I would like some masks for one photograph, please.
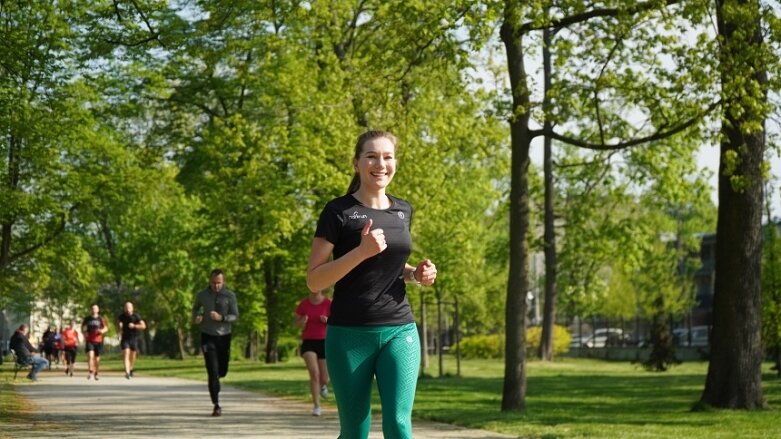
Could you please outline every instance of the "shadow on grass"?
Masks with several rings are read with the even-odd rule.
[[[415,403],[415,415],[422,418],[461,425],[482,426],[523,423],[551,426],[563,424],[608,425],[655,425],[694,428],[713,425],[714,418],[706,415],[698,416],[691,414],[691,409],[698,400],[704,387],[705,377],[699,374],[600,375],[586,373],[553,376],[529,377],[527,381],[526,410],[521,412],[501,412],[502,378],[461,378],[453,377],[421,380],[418,385],[419,390]],[[781,403],[781,380],[773,378],[765,383],[769,404]],[[465,422],[464,412],[468,412],[468,422]]]

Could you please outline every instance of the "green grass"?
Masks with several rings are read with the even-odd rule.
[[[25,417],[25,412],[26,410],[25,403],[14,391],[12,385],[7,382],[0,382],[0,419],[0,423],[6,421],[23,420]]]
[[[763,387],[770,409],[752,412],[717,410],[696,413],[690,410],[702,393],[708,363],[697,362],[685,363],[665,373],[651,373],[629,363],[582,359],[563,359],[552,363],[528,362],[526,410],[522,412],[504,413],[500,411],[503,368],[502,360],[474,360],[462,362],[462,377],[423,378],[419,381],[414,413],[415,418],[432,420],[508,433],[524,438],[632,438],[690,438],[694,439],[729,438],[781,438],[781,380],[764,365]],[[250,390],[305,401],[309,399],[306,370],[300,358],[289,362],[271,365],[234,359],[224,383]],[[137,365],[138,373],[205,380],[205,370],[200,356],[181,361],[141,356]],[[119,358],[108,356],[102,364],[102,369],[121,369]],[[451,357],[445,360],[445,373],[454,374],[455,365]],[[437,374],[437,362],[433,358],[427,373]],[[379,410],[376,390],[374,408]]]
[[[492,361],[467,362],[463,366],[463,378],[427,379],[420,382],[415,405],[415,416],[461,425],[489,429],[531,438],[759,438],[781,437],[781,381],[768,371],[764,377],[764,393],[772,409],[752,412],[715,410],[707,412],[690,412],[691,408],[701,395],[707,370],[707,363],[685,363],[665,373],[649,373],[632,364],[580,359],[568,359],[552,363],[532,362],[528,364],[526,410],[522,413],[500,413],[503,363]]]

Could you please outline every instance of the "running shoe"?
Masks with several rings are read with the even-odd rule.
[[[125,377],[128,381],[131,377],[131,373],[127,372],[125,373]]]
[[[94,374],[91,372],[90,372],[87,378],[88,380],[92,380],[94,378]]]
[[[214,417],[220,417],[221,415],[221,408],[219,405],[215,405],[213,410],[212,415]]]
[[[322,385],[320,389],[320,394],[322,398],[328,398],[329,394],[329,393],[328,389],[326,385]]]
[[[321,416],[321,410],[320,406],[315,406],[312,411],[312,415],[317,417]]]

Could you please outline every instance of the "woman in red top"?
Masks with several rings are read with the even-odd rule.
[[[77,347],[79,340],[79,335],[75,327],[75,321],[71,320],[62,332],[62,341],[66,367],[65,374],[73,377],[73,371],[76,355]]]
[[[296,310],[295,326],[305,326],[302,335],[301,355],[305,362],[310,376],[310,388],[314,407],[311,415],[317,416],[321,415],[320,402],[320,397],[326,398],[328,394],[327,384],[329,380],[325,357],[325,338],[328,318],[330,314],[331,300],[324,296],[322,291],[315,291],[300,302]]]

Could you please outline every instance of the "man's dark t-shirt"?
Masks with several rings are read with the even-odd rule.
[[[136,325],[141,322],[140,315],[136,313],[128,314],[124,312],[118,317],[118,321],[122,324],[122,332],[121,336],[122,340],[131,340],[135,339],[139,331],[135,328],[129,328],[129,323]]]

